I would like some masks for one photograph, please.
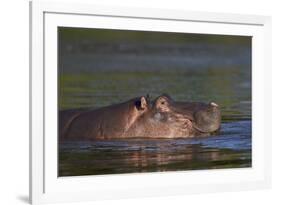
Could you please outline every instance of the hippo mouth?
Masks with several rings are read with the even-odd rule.
[[[189,116],[182,113],[174,112],[173,112],[170,114],[169,121],[173,122],[179,126],[183,129],[185,129],[189,131],[192,128],[193,124],[192,126],[192,121],[189,117]]]
[[[184,121],[188,124],[188,128],[192,127],[192,128],[201,133],[210,133],[214,132],[219,129],[220,125],[220,121],[221,117],[220,112],[216,103],[212,102],[208,104],[202,103],[179,103],[175,102],[171,109],[171,111],[176,117],[178,121]]]

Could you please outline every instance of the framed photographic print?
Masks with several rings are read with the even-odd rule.
[[[249,15],[226,14],[172,10],[114,7],[81,4],[40,2],[30,2],[30,107],[30,199],[33,204],[56,202],[78,201],[210,192],[244,190],[270,187],[271,171],[271,128],[270,47],[271,41],[270,28],[271,22],[270,17]]]

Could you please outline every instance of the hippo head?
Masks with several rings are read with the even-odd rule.
[[[220,128],[221,117],[220,110],[217,104],[213,102],[209,103],[191,102],[182,102],[174,101],[168,94],[163,94],[155,99],[151,107],[152,112],[154,113],[153,116],[155,120],[160,120],[176,127],[177,129],[178,125],[182,130],[181,135],[187,134],[188,135],[192,135],[192,133],[198,135],[198,133],[210,133],[214,132]]]

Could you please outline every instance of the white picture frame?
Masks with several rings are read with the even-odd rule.
[[[30,203],[35,204],[54,202],[68,202],[107,199],[184,194],[226,191],[233,191],[265,188],[269,188],[271,184],[271,85],[270,77],[271,73],[271,18],[264,16],[195,12],[180,10],[167,10],[147,8],[131,8],[102,6],[89,4],[36,1],[30,3],[30,128]],[[219,170],[207,170],[161,173],[124,174],[120,175],[72,177],[58,178],[57,173],[57,126],[57,118],[56,114],[57,104],[57,34],[56,30],[58,26],[141,30],[183,32],[242,35],[253,36],[253,43],[252,52],[253,58],[252,71],[253,124],[252,128],[253,142],[252,149],[253,163],[251,168]]]

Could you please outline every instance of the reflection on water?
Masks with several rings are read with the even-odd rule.
[[[81,142],[66,142],[60,145],[60,154],[59,175],[62,176],[88,175],[122,173],[146,172],[159,171],[177,171],[184,170],[211,169],[240,167],[247,167],[251,166],[251,121],[239,121],[241,122],[228,123],[222,124],[222,131],[220,135],[205,138],[183,139],[164,139],[150,140],[144,139],[122,140],[103,141],[91,142],[85,141]]]
[[[205,138],[184,139],[154,140],[141,139],[133,140],[86,142],[66,142],[59,145],[59,176],[87,175],[161,171],[251,167],[251,41],[251,37],[177,34],[163,34],[147,32],[119,31],[109,32],[94,30],[80,30],[76,33],[71,29],[63,28],[59,34],[59,109],[94,107],[99,107],[122,102],[134,97],[149,94],[154,98],[163,93],[167,93],[178,101],[199,101],[206,102],[213,101],[220,105],[222,112],[222,126],[221,131],[218,135]]]

